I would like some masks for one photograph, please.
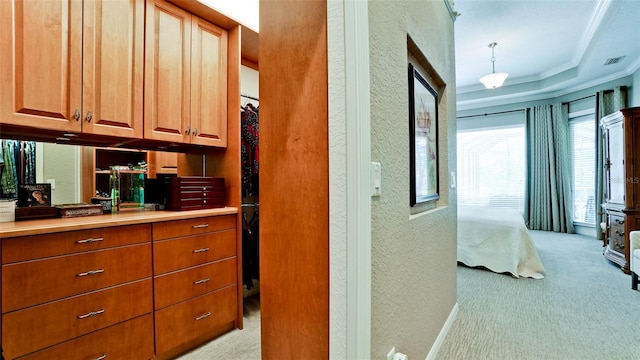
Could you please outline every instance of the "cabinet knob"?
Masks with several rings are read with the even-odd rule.
[[[197,136],[198,132],[197,128],[194,128],[193,131],[193,135],[196,136]]]
[[[87,122],[91,122],[92,118],[92,114],[91,111],[88,111],[87,113],[86,120]]]
[[[624,236],[624,232],[620,232],[619,230],[615,230],[615,234],[619,236]]]
[[[615,223],[617,224],[621,224],[620,225],[624,224],[624,220],[615,219]]]
[[[79,121],[80,117],[80,111],[77,109],[76,108],[74,114],[73,118],[77,121]]]
[[[187,127],[185,131],[185,135],[190,135],[191,129],[190,131],[190,127]]]

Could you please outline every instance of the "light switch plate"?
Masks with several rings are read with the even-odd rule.
[[[381,164],[378,162],[371,162],[371,184],[372,190],[371,195],[374,196],[380,196],[381,194]]]

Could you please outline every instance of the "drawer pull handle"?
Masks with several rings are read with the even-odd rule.
[[[77,316],[78,319],[82,319],[89,318],[99,315],[105,312],[105,309],[101,309],[99,310],[90,312],[86,314],[80,315]]]
[[[77,240],[76,243],[79,244],[91,243],[103,241],[103,238],[101,237],[99,238],[90,238],[82,240]]]
[[[212,315],[212,313],[211,312],[207,312],[203,314],[194,318],[197,321],[202,320]]]
[[[204,248],[193,250],[193,253],[200,253],[209,251],[209,250],[208,246],[207,248]]]
[[[209,227],[209,224],[200,224],[198,225],[193,225],[193,227],[194,229],[205,228]]]
[[[199,284],[202,284],[207,282],[210,281],[210,278],[206,277],[208,278],[206,278],[192,282],[197,285]]]
[[[86,272],[80,273],[77,274],[77,277],[80,277],[94,275],[100,274],[104,272],[104,269],[99,269],[97,270],[91,270]]]
[[[107,358],[107,356],[108,355],[104,354],[100,356],[95,359],[96,360],[103,360]]]
[[[620,225],[624,224],[624,220],[615,219],[615,223]]]
[[[619,236],[624,236],[624,232],[620,232],[619,230],[615,230],[615,234]]]

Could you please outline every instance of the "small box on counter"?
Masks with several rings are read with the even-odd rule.
[[[57,216],[57,211],[55,207],[47,206],[34,206],[32,207],[17,207],[15,210],[15,219],[16,221],[37,219],[54,218]]]
[[[102,205],[103,213],[107,214],[112,212],[112,198],[110,197],[92,197],[91,199],[91,203],[94,204],[98,204]]]
[[[82,203],[78,204],[68,204],[56,205],[55,207],[57,210],[57,216],[61,218],[65,218],[86,216],[99,215],[103,214],[103,206],[100,204],[87,204]]]
[[[181,177],[175,177],[167,178],[166,187],[167,200],[166,201],[166,208],[170,210],[193,210],[225,207],[226,201],[226,191],[224,178],[216,177],[183,176]]]

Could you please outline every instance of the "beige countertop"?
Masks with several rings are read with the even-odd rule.
[[[188,219],[219,215],[238,214],[238,208],[232,207],[210,209],[185,211],[123,211],[118,213],[80,217],[66,218],[58,218],[27,220],[12,222],[0,222],[0,239],[13,237],[44,234],[50,233],[106,227],[118,226],[176,220]]]

